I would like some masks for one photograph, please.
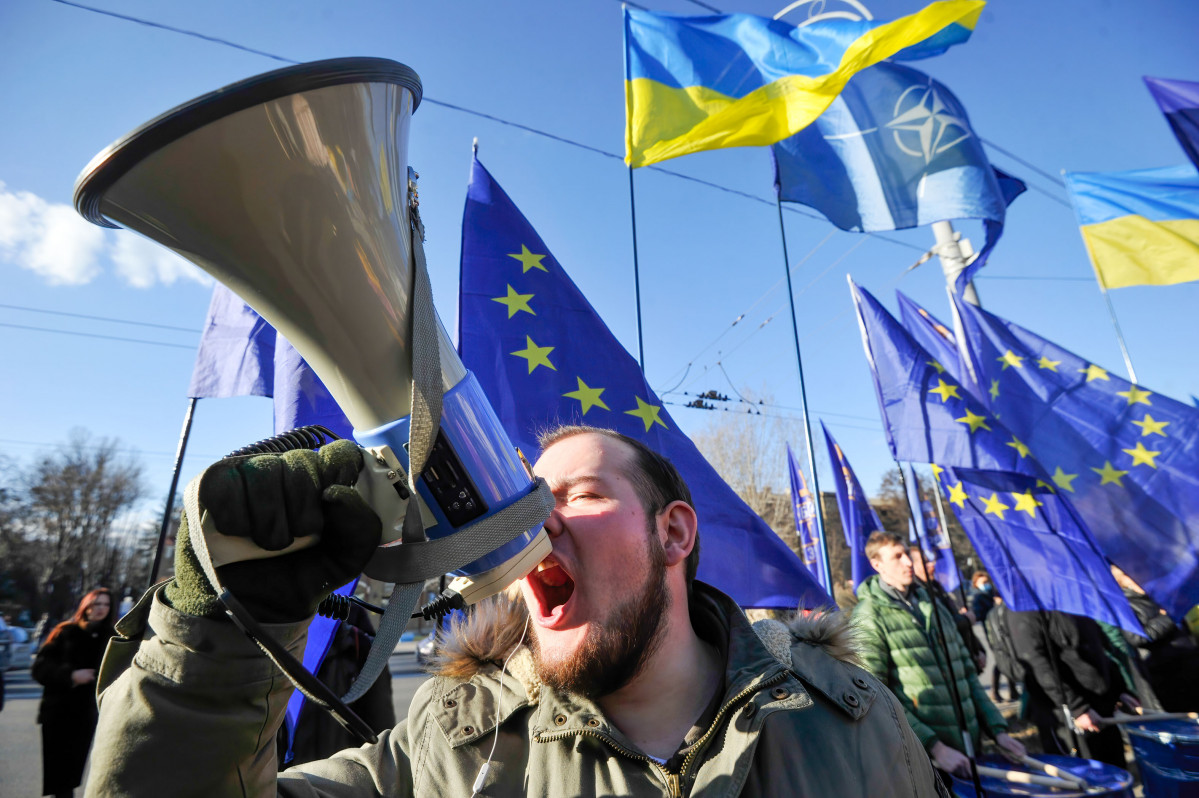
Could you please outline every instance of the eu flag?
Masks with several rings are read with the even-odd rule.
[[[899,465],[903,472],[909,510],[909,543],[918,543],[927,562],[935,563],[934,573],[936,580],[947,592],[955,590],[961,585],[961,577],[956,564],[948,534],[942,531],[938,518],[932,506],[924,497],[918,477],[910,463]]]
[[[1199,169],[1199,82],[1155,78],[1146,76],[1144,79],[1151,93],[1161,109],[1180,144],[1193,164]]]
[[[792,503],[800,549],[800,556],[804,564],[830,596],[833,592],[824,556],[824,541],[816,523],[816,514],[815,499],[807,486],[805,478],[788,443],[787,450]]]
[[[978,394],[1021,440],[1044,467],[1056,489],[1068,496],[1108,557],[1132,577],[1177,619],[1199,601],[1199,409],[1133,384],[1023,328],[968,303],[957,302],[967,348],[964,359],[979,384],[991,386]]]
[[[850,286],[889,444],[895,460],[1002,470],[1038,475],[1039,468],[1029,455],[1029,448],[986,410],[985,405],[949,374],[947,368],[922,348],[873,296],[851,281]]]
[[[1093,618],[1142,635],[1140,624],[1110,572],[1107,562],[1067,499],[1045,483],[1025,475],[963,468],[946,468],[941,475],[942,488],[1001,595],[1013,611],[1054,610]]]
[[[187,395],[193,398],[225,398],[237,396],[271,396],[274,388],[274,358],[276,335],[274,328],[230,289],[218,282],[214,289],[201,338]]]
[[[946,326],[924,308],[898,290],[896,294],[900,310],[900,318],[904,327],[918,345],[931,354],[959,383],[963,382],[960,370],[960,358],[953,330]]]
[[[744,607],[782,608],[819,607],[832,603],[826,593],[779,536],[729,488],[679,429],[645,381],[635,360],[625,351],[549,251],[541,238],[483,166],[474,160],[464,216],[460,282],[459,345],[463,362],[475,374],[514,444],[530,454],[538,451],[537,432],[564,422],[606,427],[641,440],[672,461],[691,488],[700,522],[701,551],[699,577],[727,593]]]
[[[871,506],[843,451],[828,431],[822,421],[821,426],[825,437],[833,472],[839,510],[845,538],[851,557],[851,576],[855,590],[859,584],[874,573],[865,555],[864,548],[871,533],[883,530],[883,526],[877,514]]]

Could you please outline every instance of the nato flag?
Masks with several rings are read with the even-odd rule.
[[[477,159],[473,164],[464,217],[460,284],[459,343],[462,359],[484,389],[513,443],[531,455],[538,451],[537,433],[565,422],[609,428],[638,439],[671,460],[689,485],[699,519],[701,547],[699,578],[729,594],[743,607],[778,608],[813,608],[833,604],[814,577],[774,531],[737,496],[674,423],[644,379],[637,364],[608,329],[526,219]]]

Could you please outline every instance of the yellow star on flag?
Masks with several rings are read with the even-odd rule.
[[[656,423],[668,429],[666,424],[659,418],[660,406],[652,405],[645,402],[639,397],[636,397],[637,404],[637,408],[633,410],[623,411],[627,414],[635,416],[641,419],[645,426],[645,431],[648,432],[652,425]]]
[[[926,363],[931,366],[936,370],[938,374],[942,374],[946,372],[946,368],[940,364],[937,360],[931,360]]]
[[[985,504],[984,513],[996,515],[1000,520],[1004,520],[1003,512],[1011,508],[1004,504],[998,499],[997,494],[993,494],[991,498],[980,497]]]
[[[1132,457],[1132,465],[1147,465],[1153,468],[1157,468],[1154,458],[1160,455],[1161,451],[1150,450],[1146,449],[1142,443],[1138,441],[1135,448],[1121,450]]]
[[[1126,398],[1129,406],[1136,403],[1142,403],[1146,405],[1152,405],[1148,398],[1153,393],[1140,389],[1136,385],[1131,385],[1129,391],[1121,392],[1117,392],[1117,394]]]
[[[969,425],[971,434],[981,428],[990,431],[990,427],[985,422],[986,417],[981,415],[976,415],[967,407],[965,417],[954,419],[955,421]]]
[[[1154,420],[1151,415],[1146,414],[1143,420],[1139,421],[1133,420],[1132,423],[1142,428],[1142,437],[1152,434],[1157,434],[1167,438],[1164,428],[1172,422],[1163,422]]]
[[[1110,381],[1108,374],[1105,369],[1093,364],[1092,364],[1083,369],[1078,372],[1086,374],[1086,383],[1098,379]]]
[[[963,508],[965,502],[968,497],[962,486],[961,481],[958,484],[950,486],[948,500],[952,504],[956,504],[959,508]]]
[[[1004,355],[996,359],[1003,364],[1003,371],[1010,367],[1022,368],[1023,366],[1022,362],[1024,358],[1015,354],[1009,349]]]
[[[958,387],[938,378],[938,387],[930,389],[929,393],[939,394],[944,404],[950,397],[961,398],[957,392]]]
[[[541,261],[547,255],[543,254],[533,254],[526,246],[522,244],[521,249],[521,253],[511,253],[507,255],[521,262],[523,268],[522,273],[527,273],[530,269],[535,268],[548,272],[548,271]]]
[[[584,417],[591,407],[597,406],[609,411],[610,409],[601,398],[604,388],[593,388],[589,386],[579,377],[577,377],[578,388],[574,391],[563,394],[564,397],[576,399],[581,402],[582,413]]]
[[[1030,451],[1026,445],[1013,435],[1012,441],[1006,444],[1006,445],[1015,449],[1021,458],[1027,457],[1029,455]]]
[[[544,365],[556,371],[556,367],[551,363],[548,357],[549,353],[555,348],[551,346],[543,347],[538,347],[530,336],[526,336],[526,349],[509,353],[528,360],[528,373],[532,374],[536,367]]]
[[[992,399],[998,399],[1000,391],[999,390],[999,380],[992,380],[990,390],[989,388],[989,393]]]
[[[1109,461],[1105,461],[1103,468],[1092,468],[1101,478],[1101,486],[1106,484],[1113,483],[1122,488],[1121,478],[1127,475],[1127,471],[1118,470],[1113,467]]]
[[[930,464],[931,469],[935,480],[939,482],[944,469],[936,464]]]
[[[1036,517],[1036,508],[1043,506],[1042,502],[1037,501],[1030,488],[1023,493],[1011,493],[1012,496],[1016,503],[1013,509],[1016,511],[1024,511],[1034,518]]]
[[[527,312],[533,315],[537,314],[530,308],[528,302],[535,294],[518,294],[511,285],[507,285],[507,297],[495,297],[491,300],[504,305],[508,308],[508,318],[510,319],[519,311]]]
[[[1051,360],[1045,356],[1042,356],[1037,364],[1040,369],[1046,369],[1057,372],[1057,367],[1060,365],[1061,361],[1055,361]]]
[[[1035,484],[1037,488],[1044,488],[1051,492],[1056,492],[1054,488],[1047,483],[1042,480],[1038,479]]]
[[[1070,492],[1074,492],[1072,485],[1072,481],[1077,478],[1078,474],[1067,474],[1059,465],[1052,477],[1054,483],[1060,488]]]

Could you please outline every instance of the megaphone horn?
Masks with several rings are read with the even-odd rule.
[[[383,58],[346,58],[288,67],[236,83],[182,105],[141,126],[97,155],[76,181],[75,208],[94,224],[129,228],[177,252],[232,288],[292,343],[320,377],[355,428],[354,437],[384,459],[366,476],[394,494],[385,475],[413,467],[429,546],[414,539],[381,548],[365,573],[391,582],[412,583],[452,570],[469,578],[474,599],[499,590],[534,567],[551,549],[541,525],[553,504],[544,489],[538,489],[473,376],[464,368],[430,302],[417,217],[411,207],[407,149],[411,116],[421,97],[421,80],[409,67]],[[455,543],[452,538],[521,503],[527,522],[500,547]],[[433,414],[430,438],[408,452],[413,393]],[[413,355],[422,339],[435,354],[424,366],[436,385],[413,383]],[[403,518],[384,518],[387,541],[396,539]],[[392,515],[414,512],[392,495],[388,499]]]

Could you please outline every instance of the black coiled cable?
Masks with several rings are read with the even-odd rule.
[[[280,454],[297,449],[315,449],[333,441],[342,439],[341,437],[322,425],[307,425],[259,441],[231,452],[227,457],[234,457],[261,454]]]
[[[384,613],[384,609],[351,595],[330,594],[319,605],[317,611],[319,615],[341,621],[346,621],[349,617],[351,605],[356,605],[380,615]],[[465,602],[460,594],[447,590],[411,615],[411,619],[439,620],[445,615],[456,609],[460,610],[465,608]]]

